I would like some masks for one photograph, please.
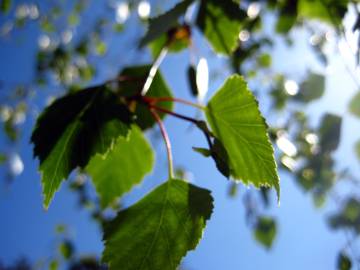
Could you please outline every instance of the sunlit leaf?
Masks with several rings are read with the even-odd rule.
[[[206,222],[210,217],[212,212],[212,198],[209,191],[195,186],[181,180],[171,179],[169,181],[159,186],[138,202],[132,206],[118,213],[117,217],[106,227],[104,236],[105,246],[102,260],[108,264],[110,270],[114,269],[131,270],[129,269],[168,270],[175,270],[186,253],[196,247],[203,233]]]
[[[270,217],[259,217],[256,224],[254,232],[254,236],[257,241],[265,247],[265,248],[270,249],[272,245],[277,232],[276,228],[276,224],[274,219]]]
[[[349,110],[353,115],[359,117],[360,119],[360,91],[353,96],[349,104]]]
[[[106,207],[117,198],[130,190],[134,185],[139,184],[145,175],[150,172],[153,166],[154,158],[153,152],[151,147],[138,127],[133,125],[128,139],[123,138],[119,138],[115,146],[104,159],[101,155],[97,155],[91,159],[86,169],[90,176],[91,176],[97,192],[100,197],[102,207]]]
[[[342,19],[347,11],[347,7],[349,3],[349,0],[298,0],[298,5],[297,7],[299,16],[302,16],[311,19],[318,19],[333,25],[337,27],[341,25]]]
[[[277,172],[273,149],[267,133],[267,126],[264,119],[259,111],[257,101],[247,87],[246,83],[242,77],[237,75],[233,75],[227,79],[225,83],[211,99],[207,106],[206,113],[206,117],[216,138],[221,141],[228,154],[230,163],[230,175],[236,179],[242,180],[246,184],[254,184],[256,187],[265,186],[275,187],[279,198],[280,192],[279,179]]]
[[[55,192],[59,188],[62,181],[67,178],[71,171],[77,167],[82,167],[86,166],[91,157],[97,153],[104,154],[112,147],[116,139],[120,136],[126,136],[128,132],[131,116],[125,105],[121,104],[118,98],[111,92],[105,88],[101,87],[94,87],[73,93],[58,99],[43,112],[38,119],[37,123],[32,135],[31,140],[34,144],[34,156],[38,157],[40,161],[40,170],[42,175],[42,179],[44,199],[44,206],[47,208]]]
[[[227,55],[234,51],[238,45],[241,26],[246,17],[247,17],[246,12],[240,9],[239,5],[232,1],[210,0],[202,0],[200,6],[199,12],[198,12],[196,24],[204,34],[210,43],[216,53],[226,54]]]

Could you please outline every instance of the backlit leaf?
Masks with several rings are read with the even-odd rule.
[[[349,104],[349,110],[353,115],[359,117],[360,119],[360,91],[353,96]]]
[[[110,270],[115,269],[129,270],[136,269],[159,270],[175,270],[186,253],[196,247],[203,233],[206,222],[211,216],[213,206],[212,202],[213,200],[208,190],[200,188],[181,180],[171,179],[169,181],[159,186],[138,202],[132,206],[118,213],[117,217],[106,227],[104,236],[105,246],[102,260],[108,264]]]
[[[153,152],[151,147],[138,127],[134,125],[132,128],[128,139],[123,138],[119,138],[113,149],[108,154],[104,159],[100,154],[93,157],[86,168],[86,170],[90,175],[100,197],[102,207],[106,207],[117,198],[130,190],[134,185],[139,184],[145,175],[150,172],[153,166],[154,158]]]
[[[125,105],[121,104],[113,93],[102,87],[94,87],[70,94],[58,99],[43,112],[38,119],[30,141],[34,142],[34,156],[38,157],[40,161],[40,171],[42,175],[42,180],[44,200],[44,206],[47,208],[54,194],[60,186],[61,182],[68,177],[71,171],[77,167],[85,167],[92,156],[97,153],[104,154],[112,147],[118,137],[127,135],[131,120],[131,116]]]
[[[240,32],[242,23],[246,17],[246,13],[240,9],[239,5],[232,1],[210,0],[202,0],[197,18],[196,24],[204,34],[212,46],[215,52],[228,55],[235,50],[238,44],[239,40],[238,36]]]
[[[280,189],[273,149],[267,133],[267,126],[258,108],[257,101],[247,87],[246,83],[242,77],[238,75],[233,75],[227,79],[225,83],[210,100],[207,106],[206,113],[206,117],[216,138],[220,140],[226,150],[229,157],[230,169],[230,175],[236,179],[241,180],[246,184],[254,184],[256,187],[265,186],[275,187],[279,200]]]

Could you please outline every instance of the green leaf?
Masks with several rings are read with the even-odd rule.
[[[239,40],[238,36],[240,32],[243,21],[246,19],[246,13],[238,7],[240,6],[232,1],[210,0],[202,0],[197,18],[196,24],[204,34],[212,46],[215,52],[218,53],[227,55],[234,51],[238,44]]]
[[[128,82],[122,82],[120,86],[120,94],[127,96],[131,96],[140,92],[152,66],[148,65],[143,66],[129,67],[123,70],[120,75],[126,77],[133,78],[135,79]],[[171,91],[162,76],[159,70],[155,76],[149,89],[146,96],[151,97],[172,97]],[[136,118],[136,122],[142,129],[146,129],[151,127],[155,124],[155,120],[153,118],[146,105],[138,103],[134,112]],[[161,102],[161,107],[168,110],[172,110],[173,106],[173,102]],[[159,113],[160,117],[164,118],[166,114],[163,113]]]
[[[324,94],[325,88],[325,78],[324,76],[319,74],[311,73],[308,77],[306,81],[305,81],[301,84],[299,93],[295,96],[294,97],[295,100],[307,103],[320,98]]]
[[[119,269],[126,270],[139,269],[156,270],[160,269],[165,270],[175,270],[186,253],[196,247],[203,233],[206,222],[210,217],[213,209],[212,198],[209,191],[195,186],[181,180],[171,179],[158,187],[134,205],[120,212],[117,216],[105,229],[104,239],[105,243],[105,248],[102,260],[108,264],[110,269]]]
[[[205,157],[210,157],[211,155],[211,151],[209,149],[197,147],[192,147],[193,150],[198,153],[204,156]]]
[[[13,1],[9,0],[1,0],[0,6],[0,10],[2,13],[6,13],[10,11],[9,10],[11,9],[11,2]]]
[[[360,119],[360,91],[353,96],[349,104],[349,110],[353,115],[359,117]]]
[[[272,245],[277,232],[276,225],[276,223],[274,219],[270,217],[259,217],[254,232],[254,236],[257,241],[265,247],[265,248],[270,249]]]
[[[74,254],[74,247],[72,243],[68,240],[64,240],[59,246],[59,251],[63,258],[67,260],[69,260]]]
[[[351,229],[358,234],[360,234],[360,201],[356,198],[352,197],[348,199],[340,212],[332,215],[329,218],[329,222],[330,226],[334,229],[342,229],[347,228]]]
[[[92,178],[92,180],[100,197],[102,207],[106,207],[116,199],[125,193],[131,190],[132,187],[140,183],[144,176],[151,171],[154,161],[154,155],[151,147],[144,136],[142,132],[137,126],[133,125],[128,140],[124,138],[119,138],[116,144],[111,152],[109,152],[105,159],[100,154],[93,157],[86,168],[86,170]]]
[[[77,167],[84,168],[87,164],[91,157],[97,153],[104,154],[111,148],[119,136],[127,137],[130,121],[131,123],[131,115],[126,106],[120,103],[119,99],[110,91],[100,86],[90,88],[70,94],[58,99],[43,112],[38,119],[30,141],[34,142],[34,156],[38,157],[40,161],[40,170],[42,174],[42,180],[44,200],[44,205],[46,209],[55,193],[63,180],[67,178],[71,171]]]
[[[347,7],[349,3],[349,0],[298,0],[298,12],[299,16],[305,17],[311,19],[318,19],[333,25],[333,26],[338,27],[342,24],[342,20],[347,11]]]
[[[165,33],[171,28],[177,25],[178,21],[178,18],[184,14],[189,6],[192,4],[193,0],[186,0],[180,2],[171,9],[157,17],[149,19],[149,25],[148,30],[145,36],[141,39],[140,43],[140,47],[144,46],[150,42],[158,38]]]
[[[238,75],[233,75],[227,79],[225,83],[211,99],[208,104],[206,110],[206,117],[216,138],[221,141],[228,154],[230,163],[230,175],[236,179],[240,179],[246,184],[251,183],[257,187],[264,186],[275,187],[279,200],[280,192],[279,179],[277,172],[273,149],[266,130],[267,126],[264,119],[259,111],[257,102],[255,98],[247,87],[246,83],[242,77]]]
[[[352,266],[352,264],[351,260],[348,255],[343,252],[340,252],[338,256],[337,263],[337,269],[340,270],[350,270]]]
[[[319,127],[320,143],[321,151],[324,152],[330,152],[336,150],[340,142],[341,128],[342,118],[336,115],[332,114],[325,114],[322,119],[321,122],[320,129]]]
[[[356,142],[355,147],[355,151],[360,162],[360,140]]]

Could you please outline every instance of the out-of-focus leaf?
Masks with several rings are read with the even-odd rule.
[[[349,104],[349,110],[353,115],[359,117],[360,119],[360,91],[354,95]]]
[[[197,245],[202,235],[207,221],[210,217],[213,209],[212,198],[209,191],[187,183],[182,180],[171,179],[158,187],[134,205],[118,213],[117,217],[105,228],[105,236],[104,234],[105,248],[102,260],[108,263],[110,270],[120,269],[124,270],[141,269],[156,270],[160,269],[167,270],[176,270],[183,256],[190,250],[194,249]]]
[[[164,47],[167,47],[168,51],[174,53],[179,52],[187,48],[190,44],[190,40],[191,34],[189,25],[183,24],[185,25],[180,25],[170,28],[167,32],[163,34],[158,38],[151,42],[149,45],[153,58],[157,58]]]
[[[264,68],[268,68],[270,67],[272,63],[272,59],[270,54],[264,53],[265,54],[262,54],[257,58],[257,62],[260,67]]]
[[[52,260],[49,265],[49,270],[58,270],[59,266],[59,262],[56,260]]]
[[[91,159],[86,169],[92,178],[92,180],[100,197],[102,207],[106,207],[117,198],[130,190],[134,185],[139,184],[145,175],[151,171],[154,161],[154,155],[151,147],[142,133],[142,132],[137,126],[133,125],[128,139],[123,138],[119,138],[113,149],[108,154],[105,159],[101,155],[97,155]]]
[[[186,0],[180,2],[171,9],[163,14],[162,14],[157,17],[149,19],[149,26],[146,35],[141,39],[140,43],[140,47],[144,46],[150,42],[158,38],[163,34],[173,27],[177,25],[178,21],[178,18],[184,14],[189,6],[192,4],[193,0]]]
[[[12,1],[10,0],[1,0],[0,6],[0,10],[2,13],[6,13],[9,12],[10,8],[11,10],[11,5]]]
[[[0,154],[0,165],[6,162],[7,158],[7,156],[5,154],[1,153]]]
[[[216,138],[221,141],[229,157],[230,171],[230,175],[246,184],[252,184],[257,187],[264,186],[275,187],[279,200],[280,192],[279,178],[278,176],[274,156],[274,152],[267,133],[267,125],[259,110],[257,101],[253,95],[247,87],[246,83],[242,77],[238,75],[233,75],[228,78],[224,84],[209,101],[206,110],[206,117]]]
[[[67,260],[68,260],[73,256],[74,252],[74,247],[72,243],[70,241],[66,240],[59,245],[59,251],[63,258]]]
[[[297,19],[297,10],[298,0],[287,0],[289,1],[278,2],[279,8],[280,10],[278,18],[276,25],[276,32],[284,34],[288,33],[295,24]]]
[[[295,100],[307,103],[320,98],[324,94],[325,88],[325,78],[324,76],[319,74],[311,73],[305,81],[301,84],[299,93],[293,97]]]
[[[204,34],[207,39],[216,53],[228,55],[234,51],[238,44],[239,40],[238,36],[240,32],[242,24],[247,17],[245,12],[237,4],[232,1],[212,0],[202,0],[200,6],[196,21],[197,25]]]
[[[347,228],[351,229],[358,234],[360,234],[360,203],[358,199],[354,198],[349,198],[342,209],[339,213],[331,215],[329,219],[329,223],[332,228],[336,229]]]
[[[127,96],[131,96],[135,94],[140,92],[152,66],[146,65],[142,66],[130,67],[126,68],[121,72],[120,76],[124,76],[134,79],[127,82],[122,82],[120,86],[120,94]],[[151,97],[172,97],[171,91],[162,76],[159,70],[155,76],[149,89],[146,96]],[[137,118],[135,120],[138,125],[143,129],[149,128],[153,126],[155,122],[153,118],[146,105],[138,103],[134,112]],[[172,110],[173,106],[173,102],[161,102],[161,107],[168,110]],[[162,118],[166,115],[163,113],[159,113],[160,117]]]
[[[311,19],[317,19],[331,24],[336,27],[340,26],[343,18],[347,10],[347,7],[349,3],[349,0],[298,0],[298,14],[303,17]]]
[[[336,115],[332,114],[325,114],[322,119],[321,124],[319,129],[320,143],[321,150],[324,152],[330,152],[336,150],[338,146],[340,141],[341,129],[342,118]]]
[[[71,171],[77,167],[84,168],[87,164],[91,157],[97,153],[104,154],[110,150],[119,136],[125,136],[128,134],[129,126],[132,121],[131,115],[126,106],[120,102],[118,98],[109,90],[101,86],[90,88],[70,94],[58,99],[47,108],[44,111],[39,117],[32,135],[31,140],[34,145],[34,155],[40,159],[40,170],[42,174],[42,179],[44,199],[44,205],[47,209],[52,198],[63,180],[67,178]]]
[[[360,162],[360,140],[356,142],[355,147],[355,153],[356,153],[359,160]]]
[[[351,260],[348,255],[343,252],[341,252],[338,254],[337,263],[337,270],[350,270],[352,266],[352,264]]]
[[[265,217],[263,216],[258,218],[255,228],[254,232],[254,236],[257,241],[265,247],[265,248],[270,249],[276,236],[277,231],[276,224],[275,220],[274,219],[270,217]]]

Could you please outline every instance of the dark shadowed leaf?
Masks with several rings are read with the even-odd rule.
[[[130,270],[134,269],[163,270],[175,270],[186,253],[196,247],[202,235],[207,221],[211,215],[213,206],[212,202],[213,200],[208,190],[200,188],[181,180],[172,179],[161,185],[154,190],[134,205],[118,213],[117,217],[106,227],[104,236],[105,246],[102,260],[108,264],[110,270],[115,269]]]
[[[129,82],[125,82],[121,83],[120,88],[121,86],[120,93],[125,96],[132,96],[140,92],[152,66],[147,65],[143,66],[130,67],[126,68],[121,72],[120,76],[126,76],[135,80],[129,80]],[[162,76],[160,72],[158,71],[155,76],[149,89],[146,96],[153,97],[171,97],[172,95],[170,90],[168,86]],[[156,123],[152,116],[147,107],[143,104],[137,102],[134,113],[136,117],[135,121],[142,129],[146,129],[151,127]],[[161,102],[161,107],[168,110],[172,110],[173,104],[172,102]],[[160,117],[162,118],[166,115],[163,113],[159,113]]]
[[[128,139],[123,138],[119,138],[114,147],[104,159],[100,154],[93,157],[86,168],[86,170],[92,178],[94,184],[97,192],[100,197],[102,207],[106,207],[116,199],[126,192],[130,191],[133,186],[140,183],[144,176],[151,171],[154,161],[154,155],[151,147],[144,136],[142,132],[137,126],[133,125]]]
[[[348,255],[343,252],[340,252],[337,259],[337,270],[350,270],[352,266],[352,264],[351,260]]]
[[[267,133],[267,125],[259,110],[257,102],[255,98],[247,87],[246,83],[242,77],[237,75],[233,75],[227,79],[225,83],[210,100],[206,109],[206,117],[214,134],[222,143],[229,157],[230,171],[230,175],[236,179],[241,180],[246,184],[254,184],[256,187],[265,186],[275,187],[279,198],[280,192],[279,179],[277,172],[274,156],[274,152]]]
[[[254,231],[254,236],[257,241],[265,247],[265,248],[270,249],[272,245],[275,238],[277,232],[276,227],[276,223],[274,219],[270,217],[259,217]]]
[[[6,13],[10,10],[11,6],[11,2],[13,1],[9,0],[1,0],[0,6],[0,10],[2,13]]]
[[[356,234],[360,234],[360,203],[358,199],[356,198],[349,198],[339,213],[334,214],[329,217],[329,223],[332,228],[336,229],[340,229],[347,228],[353,230]]]
[[[341,129],[342,118],[336,115],[332,114],[325,114],[322,119],[321,124],[319,130],[321,151],[324,152],[330,152],[336,150],[338,146],[340,141]]]
[[[177,25],[179,17],[183,15],[186,11],[189,6],[194,0],[186,0],[179,3],[171,9],[163,14],[162,14],[157,17],[149,19],[149,26],[146,35],[141,39],[140,43],[140,47],[144,46],[150,42],[158,38],[163,34],[164,34],[171,28]]]
[[[238,44],[239,40],[238,36],[240,32],[242,24],[246,18],[246,13],[240,9],[239,5],[232,1],[210,0],[202,0],[200,6],[199,12],[198,12],[196,24],[205,35],[215,52],[228,55],[235,50]]]
[[[325,90],[325,78],[324,76],[319,74],[311,73],[305,81],[300,85],[300,89],[299,93],[295,96],[294,97],[295,100],[307,103],[320,98],[323,94]]]
[[[93,87],[67,95],[57,100],[45,110],[39,117],[32,135],[31,140],[34,144],[34,156],[38,157],[40,161],[40,170],[42,175],[42,179],[44,200],[44,206],[47,208],[55,192],[59,188],[62,181],[67,178],[71,171],[77,167],[85,167],[92,156],[98,153],[104,155],[113,145],[116,139],[120,136],[127,137],[130,121],[131,123],[131,115],[126,106],[120,103],[115,95],[104,87]]]

